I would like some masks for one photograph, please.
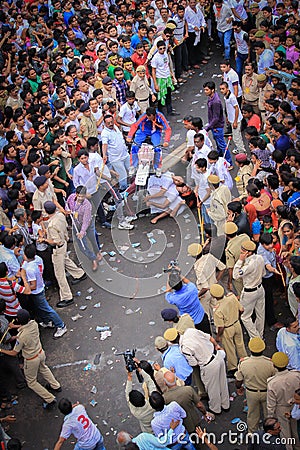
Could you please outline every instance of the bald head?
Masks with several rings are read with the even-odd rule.
[[[124,431],[120,431],[117,435],[117,437],[116,441],[119,445],[124,446],[132,441],[132,437],[128,432]]]
[[[176,377],[174,373],[170,371],[166,371],[164,375],[164,382],[168,387],[172,387],[176,385]]]

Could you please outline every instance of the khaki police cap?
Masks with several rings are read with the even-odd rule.
[[[155,338],[155,347],[158,349],[162,349],[168,346],[167,342],[165,338],[161,336],[159,336]]]
[[[288,365],[289,361],[289,359],[287,355],[285,353],[281,352],[275,352],[272,356],[272,361],[275,367],[280,368],[284,368]]]
[[[176,328],[170,328],[166,330],[164,334],[164,339],[167,341],[173,341],[177,338],[178,334],[178,332]]]
[[[208,178],[208,182],[212,183],[213,184],[218,184],[220,182],[220,178],[216,175],[209,175]]]
[[[265,74],[259,74],[257,77],[257,81],[261,82],[266,81],[267,78]]]
[[[250,339],[248,346],[251,352],[258,353],[259,353],[265,350],[265,344],[263,340],[259,337],[255,337]]]
[[[227,234],[235,234],[238,230],[238,229],[237,225],[233,222],[227,222],[225,225],[224,230],[226,235]]]
[[[256,250],[256,244],[252,241],[249,239],[244,241],[243,241],[241,245],[242,249],[247,250],[245,251],[250,251],[252,252]]]
[[[217,298],[222,298],[224,295],[224,289],[221,285],[217,284],[212,284],[210,288],[210,293],[212,297]]]
[[[188,254],[194,257],[195,257],[201,253],[202,251],[202,246],[199,244],[195,243],[188,245]]]

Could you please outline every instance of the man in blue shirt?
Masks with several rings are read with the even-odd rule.
[[[192,317],[196,328],[206,333],[211,334],[210,326],[208,318],[200,301],[198,295],[198,290],[195,284],[191,282],[185,277],[181,277],[179,267],[177,273],[171,271],[167,284],[167,291],[165,298],[168,303],[173,304],[178,308],[180,315],[187,313]]]
[[[300,205],[300,179],[298,178],[294,178],[291,182],[292,188],[294,192],[293,193],[288,199],[287,201],[287,205],[290,207],[294,206],[295,207],[299,207]]]
[[[300,370],[300,351],[299,328],[299,324],[297,318],[290,316],[285,322],[285,327],[280,329],[277,334],[276,343],[277,350],[286,354],[289,359],[289,363],[287,367],[290,370]],[[295,283],[293,287],[294,286],[299,283]]]
[[[169,370],[173,368],[175,373],[177,377],[185,382],[185,385],[191,385],[193,368],[189,365],[186,359],[180,351],[178,343],[173,344],[169,345],[166,339],[162,336],[158,336],[155,340],[155,346],[157,350],[161,353],[161,357],[163,362],[163,366]]]
[[[143,40],[147,40],[147,27],[145,24],[141,24],[139,27],[138,32],[132,36],[131,41],[131,47],[134,49],[136,49],[137,44],[142,43]]]

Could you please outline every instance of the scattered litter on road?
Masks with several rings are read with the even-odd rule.
[[[154,326],[155,324],[155,322],[154,321],[150,321],[149,324],[150,326]]]
[[[115,262],[116,261],[116,257],[110,257],[109,260],[111,262]]]
[[[96,326],[96,331],[99,332],[109,331],[110,329],[110,327],[108,326]]]
[[[126,309],[125,314],[128,315],[134,314],[134,311],[133,310],[129,308],[130,309]]]
[[[87,289],[87,291],[90,295],[93,291],[94,293],[94,288],[93,287],[89,287],[91,288]]]
[[[110,278],[107,278],[106,281],[109,282],[114,281]]]
[[[202,104],[201,109],[204,109],[206,107],[203,105]]]
[[[112,332],[110,331],[105,331],[101,332],[100,340],[103,341],[105,340],[112,335]]]
[[[116,252],[112,251],[110,251],[109,250],[108,255],[112,257],[116,255]]]
[[[71,318],[73,322],[74,320],[74,322],[83,317],[82,315],[78,314],[76,315],[72,317]]]
[[[193,101],[192,104],[196,104],[200,101],[197,100],[195,101]]]
[[[171,141],[172,140],[176,141],[180,139],[180,133],[176,134],[171,137]]]
[[[113,360],[108,360],[107,363],[107,365],[112,365],[113,364]]]
[[[93,408],[94,407],[97,405],[97,400],[96,402],[93,398],[90,402],[90,404]]]
[[[136,309],[135,312],[136,313],[137,313],[142,309],[140,307]]]
[[[155,253],[148,253],[147,256],[149,258],[151,258],[155,256]]]
[[[183,120],[179,119],[175,121],[178,123],[182,123],[182,121]]]
[[[140,246],[141,244],[138,242],[131,244],[132,249],[133,248],[136,248]]]
[[[100,302],[95,304],[94,303],[94,308],[100,308],[101,307],[101,303]]]
[[[81,305],[79,309],[82,311],[84,311],[87,307],[87,305],[82,305],[82,307]]]
[[[88,363],[83,369],[84,371],[88,371],[92,369],[92,367],[91,363]]]
[[[151,244],[155,244],[157,242],[152,236],[151,238],[150,236],[149,241]]]
[[[203,76],[203,72],[201,72],[200,74],[199,72],[199,77],[202,77]]]
[[[154,278],[158,278],[157,279],[161,277],[163,274],[162,273],[158,273],[154,275]]]
[[[97,354],[96,354],[94,358],[94,365],[98,365],[100,362],[101,357],[101,353]]]
[[[86,296],[85,299],[88,300],[92,300],[92,296]]]
[[[171,243],[167,243],[166,246],[167,248],[171,248],[175,246],[174,245],[171,241]]]

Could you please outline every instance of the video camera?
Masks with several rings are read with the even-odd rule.
[[[169,264],[172,267],[164,268],[163,271],[165,273],[180,273],[180,270],[178,270],[178,261],[176,260],[171,260]]]
[[[128,372],[131,373],[135,370],[139,382],[141,383],[144,381],[142,376],[138,370],[137,369],[137,364],[134,360],[135,355],[136,353],[136,349],[132,349],[132,350],[127,349],[126,351],[118,353],[115,354],[118,355],[123,355],[125,361],[125,365]]]

